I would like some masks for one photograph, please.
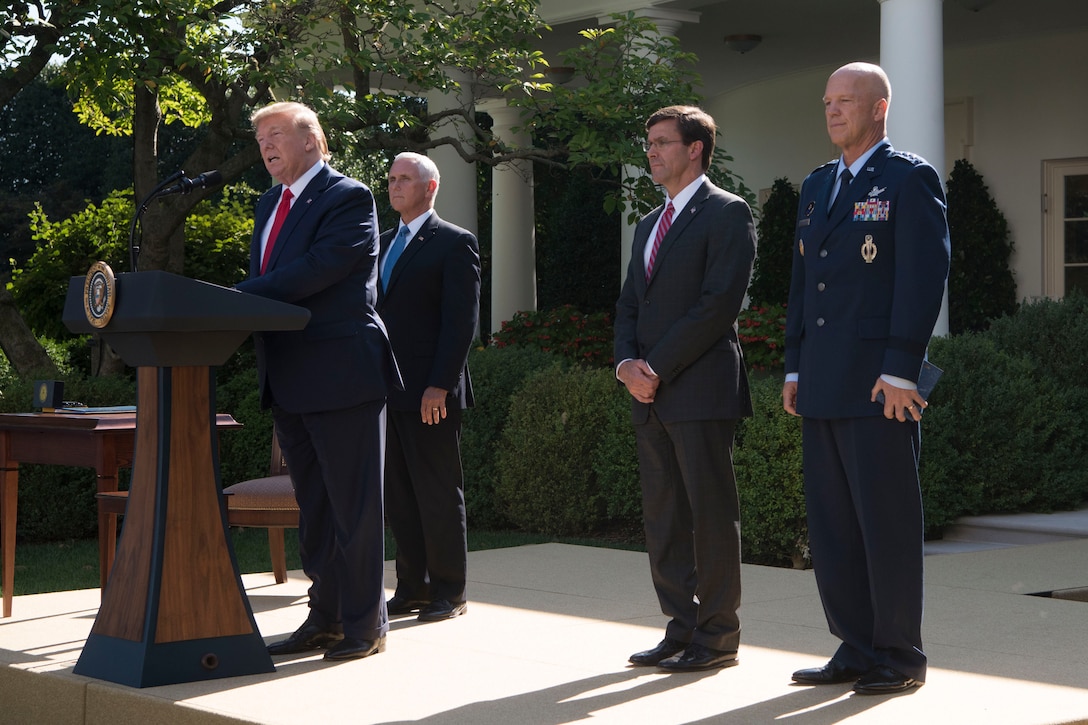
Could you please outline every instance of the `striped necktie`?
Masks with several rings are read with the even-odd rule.
[[[648,282],[652,274],[658,252],[663,238],[668,231],[672,222],[674,212],[674,208],[670,200],[663,213],[656,233],[646,271],[646,280]]]

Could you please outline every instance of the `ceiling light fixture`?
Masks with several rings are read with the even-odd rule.
[[[735,34],[725,36],[723,40],[727,48],[741,54],[744,54],[756,48],[762,42],[762,36],[757,34]]]

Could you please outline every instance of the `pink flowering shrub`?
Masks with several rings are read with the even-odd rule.
[[[497,349],[516,344],[534,347],[546,352],[556,353],[579,363],[594,367],[610,367],[612,363],[613,337],[612,322],[608,313],[583,314],[570,305],[565,305],[555,309],[544,311],[520,311],[510,320],[503,322],[499,331],[493,334],[492,342]]]
[[[786,309],[784,305],[754,305],[740,312],[738,319],[738,334],[747,363],[750,369],[758,371],[767,371],[780,369],[784,366]]]

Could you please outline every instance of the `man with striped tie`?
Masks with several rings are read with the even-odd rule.
[[[665,203],[641,220],[636,228],[630,266],[617,305],[615,329],[616,376],[630,391],[640,469],[645,529],[652,578],[663,613],[669,618],[663,640],[654,648],[630,656],[631,664],[684,672],[736,665],[740,630],[740,536],[739,507],[731,453],[736,421],[751,414],[751,398],[735,323],[750,279],[756,244],[752,213],[744,200],[713,185],[706,176],[715,143],[716,125],[710,116],[697,107],[670,106],[657,111],[646,121],[646,148],[652,179],[666,191]]]

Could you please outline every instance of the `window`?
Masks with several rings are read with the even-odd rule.
[[[1044,161],[1044,193],[1045,203],[1044,226],[1044,293],[1051,298],[1061,298],[1074,289],[1088,295],[1088,159]]]

